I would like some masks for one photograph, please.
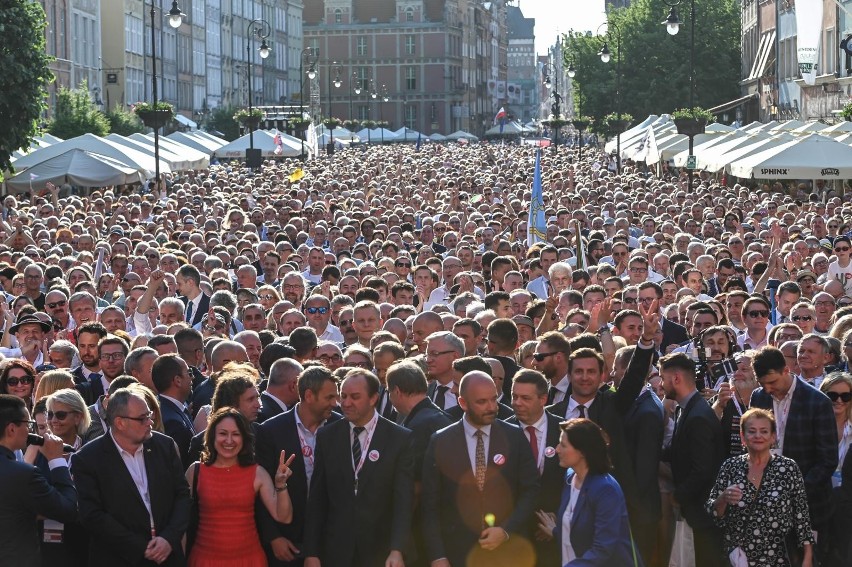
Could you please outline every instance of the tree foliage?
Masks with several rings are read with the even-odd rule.
[[[62,87],[57,94],[56,108],[54,116],[48,127],[48,131],[55,136],[65,139],[73,138],[87,133],[91,133],[101,137],[108,134],[110,130],[110,122],[103,113],[98,110],[90,96],[87,82],[83,81],[78,89],[69,89]]]
[[[616,29],[620,30],[621,39],[620,52],[621,61],[620,110],[633,116],[640,121],[652,114],[670,113],[676,109],[690,106],[690,2],[682,2],[677,9],[683,23],[678,35],[670,36],[662,23],[670,8],[661,0],[636,0],[629,7],[612,11],[610,15],[611,33],[606,37],[573,33],[566,34],[563,53],[566,67],[571,61],[577,71],[573,81],[575,109],[599,119],[617,110],[615,91],[618,50]],[[695,106],[710,108],[741,96],[739,87],[741,60],[740,50],[741,34],[740,11],[737,0],[695,0]],[[606,40],[612,56],[611,61],[604,65],[597,54]]]
[[[211,130],[215,130],[223,134],[223,138],[229,141],[233,141],[239,137],[239,125],[233,117],[237,110],[234,106],[219,106],[211,111],[207,123],[207,128]]]
[[[134,113],[128,112],[119,107],[115,108],[106,112],[105,115],[109,123],[109,129],[111,133],[115,133],[124,136],[129,136],[135,133],[144,133],[145,128],[140,119]]]
[[[46,25],[45,13],[41,5],[30,0],[4,0],[0,16],[0,34],[4,39],[0,44],[0,124],[4,124],[0,131],[0,171],[12,169],[10,161],[11,154],[18,149],[29,147],[34,136],[38,135],[38,122],[45,108],[46,85],[54,79],[48,67],[50,59],[46,53],[44,32]]]

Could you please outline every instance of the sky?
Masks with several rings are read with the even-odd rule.
[[[605,22],[604,0],[518,0],[517,3],[526,18],[535,18],[536,53],[542,54],[554,43],[558,34],[565,33],[572,29],[576,31],[595,31],[601,23]]]

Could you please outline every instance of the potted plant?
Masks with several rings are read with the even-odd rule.
[[[581,131],[588,129],[589,125],[593,123],[593,118],[586,116],[580,116],[571,121],[571,123],[577,131]]]
[[[167,124],[174,117],[174,107],[166,102],[160,101],[155,104],[144,102],[139,102],[134,105],[133,111],[146,126],[156,130]]]
[[[608,130],[613,134],[617,134],[625,131],[633,120],[633,116],[626,113],[611,113],[604,118],[604,122],[606,125]]]
[[[679,134],[686,135],[692,137],[699,134],[704,133],[706,125],[715,121],[714,115],[705,109],[698,107],[679,109],[672,113],[672,118]]]
[[[843,107],[840,112],[840,116],[847,121],[852,121],[852,101]]]
[[[259,109],[240,109],[235,112],[233,119],[244,126],[254,129],[258,126],[263,118],[263,112]]]
[[[377,122],[373,120],[367,120],[363,122],[364,127],[371,130],[376,128],[377,126]]]
[[[353,131],[357,130],[360,124],[361,123],[357,120],[349,119],[343,121],[343,126],[348,129],[348,130]]]
[[[332,117],[323,119],[322,123],[327,129],[332,130],[340,126],[342,122],[340,119]]]

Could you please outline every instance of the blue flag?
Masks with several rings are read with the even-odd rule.
[[[531,196],[528,223],[527,243],[529,247],[537,242],[544,241],[546,237],[546,223],[541,174],[541,150],[537,149],[536,154],[534,178]]]
[[[415,150],[419,152],[421,147],[421,135],[422,135],[419,131]]]

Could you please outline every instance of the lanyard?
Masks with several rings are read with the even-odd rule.
[[[356,465],[353,458],[354,476],[354,488],[355,494],[357,497],[359,481],[359,474],[363,466],[368,454],[371,440],[378,422],[375,415],[371,423],[367,426],[366,431],[367,435],[365,443],[362,446],[361,456],[358,463]],[[354,437],[360,441],[358,436]]]
[[[778,411],[776,412],[777,432],[777,440],[778,454],[783,454],[784,436],[785,438],[787,420],[792,402],[792,396],[790,392],[778,403]]]
[[[743,414],[743,408],[737,399],[738,397],[736,390],[734,388],[734,394],[731,399],[733,401],[735,410],[740,418]],[[733,389],[733,384],[732,387]]]

